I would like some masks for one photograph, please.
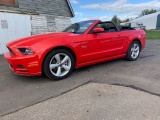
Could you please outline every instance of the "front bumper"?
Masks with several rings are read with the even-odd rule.
[[[4,56],[6,60],[9,64],[10,69],[15,73],[20,75],[33,76],[41,75],[41,65],[39,63],[39,59],[38,55],[33,55],[17,56],[12,56],[8,51]]]

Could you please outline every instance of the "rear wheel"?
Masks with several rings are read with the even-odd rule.
[[[74,67],[74,59],[71,53],[68,51],[64,49],[59,49],[55,50],[50,53],[49,54],[46,58],[44,62],[44,67],[43,65],[45,75],[51,79],[54,80],[60,80],[65,78],[69,76],[72,71]]]
[[[138,41],[133,41],[130,46],[127,53],[126,58],[128,60],[133,61],[137,60],[138,56],[139,57],[141,47],[140,49],[140,45]]]

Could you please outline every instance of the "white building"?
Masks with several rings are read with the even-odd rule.
[[[69,0],[0,0],[0,54],[4,54],[4,53],[9,50],[6,48],[6,44],[11,41],[17,39],[32,35],[41,34],[43,33],[54,32],[62,31],[63,30],[71,24],[71,18],[74,17],[74,12],[71,5]]]
[[[147,30],[152,29],[160,29],[160,12],[157,12],[155,13],[143,16],[134,20],[132,20],[128,23],[131,23],[131,27],[138,27],[145,26]]]

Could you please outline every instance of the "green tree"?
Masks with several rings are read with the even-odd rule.
[[[125,22],[129,22],[130,20],[131,19],[127,18],[126,19],[122,21],[122,23]]]
[[[116,16],[118,15],[114,15],[112,19],[110,20],[113,22],[117,24],[120,24],[122,21]]]
[[[142,11],[139,17],[150,14],[157,12],[158,11],[154,9],[148,10],[150,9],[146,9]]]

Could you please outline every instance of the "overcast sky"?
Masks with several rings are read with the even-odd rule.
[[[72,22],[75,22],[90,19],[99,19],[107,21],[107,20],[111,20],[111,18],[115,15],[117,15],[120,19],[133,18],[137,17],[141,12],[142,10],[147,9],[156,9],[160,10],[160,0],[70,0],[71,3],[75,14],[75,16],[72,20]]]

